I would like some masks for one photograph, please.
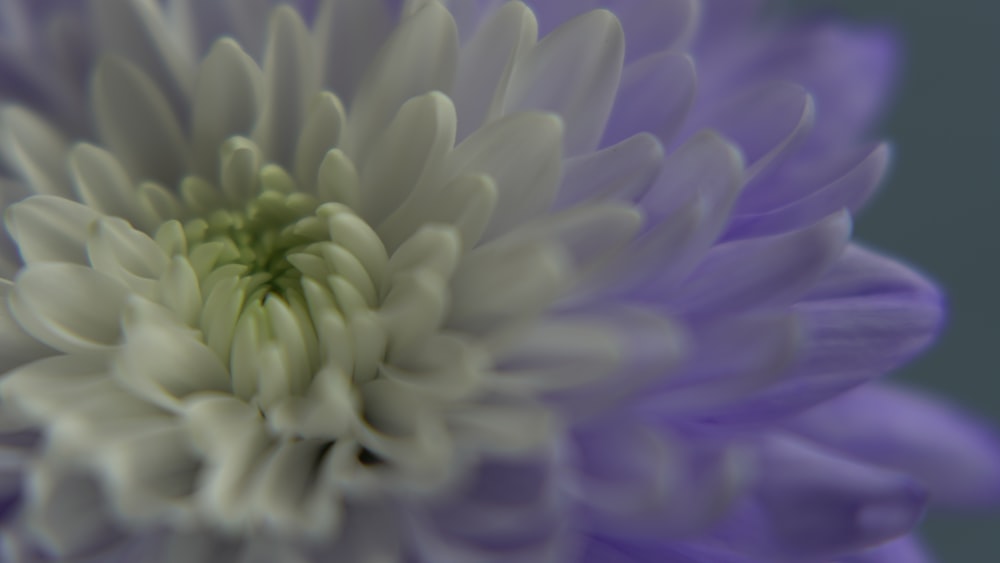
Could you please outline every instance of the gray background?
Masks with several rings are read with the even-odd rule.
[[[904,41],[904,67],[896,99],[879,131],[894,142],[896,161],[890,180],[872,205],[858,218],[856,233],[862,240],[916,264],[946,287],[952,309],[948,328],[938,347],[894,377],[942,393],[1000,424],[1000,233],[1000,19],[1000,1],[990,0],[777,0],[779,10],[808,11],[819,9],[859,21],[883,23],[895,29]],[[1000,563],[1000,511],[976,516],[932,515],[924,526],[925,536],[943,563]]]

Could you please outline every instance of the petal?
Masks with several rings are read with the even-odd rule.
[[[935,503],[957,506],[993,506],[1000,502],[1000,439],[986,423],[921,393],[898,387],[867,385],[811,409],[789,421],[788,428],[807,439],[867,463],[907,473],[928,487]]]
[[[183,50],[183,43],[171,40],[169,25],[159,5],[141,0],[95,0],[92,9],[95,20],[95,32],[103,51],[128,60],[137,67],[144,70],[155,89],[165,94],[175,111],[184,107],[182,101],[191,90],[190,80],[193,76],[191,54]]]
[[[581,506],[583,528],[608,537],[619,538],[626,541],[640,538],[647,541],[667,537],[683,537],[704,531],[726,513],[751,480],[754,461],[739,446],[701,444],[644,424],[625,420],[602,420],[596,425],[579,428],[573,433],[569,455],[573,465],[571,473],[564,478],[565,486]]]
[[[319,171],[324,159],[330,150],[334,149],[339,143],[346,118],[344,108],[339,98],[329,92],[322,92],[311,104],[296,144],[294,172],[300,186],[306,190],[315,191]]]
[[[402,104],[411,98],[436,90],[449,92],[457,64],[458,40],[455,23],[448,11],[439,2],[429,2],[415,14],[406,18],[391,34],[366,72],[358,87],[357,93],[352,102],[348,122],[349,135],[344,150],[350,157],[363,162],[375,135],[384,129]]]
[[[324,86],[346,101],[352,99],[364,72],[368,68],[390,30],[390,16],[383,2],[373,2],[369,0],[333,0],[320,3],[314,22],[314,28],[321,72]]]
[[[839,563],[933,563],[933,559],[929,552],[924,549],[915,535],[909,535],[858,554],[848,556],[841,559]]]
[[[696,0],[601,0],[599,4],[615,13],[621,21],[627,38],[626,60],[637,60],[650,54],[669,49],[684,49],[697,30],[702,5]]]
[[[727,243],[714,248],[686,281],[679,287],[671,290],[668,297],[670,309],[696,315],[708,315],[724,311],[729,312],[763,306],[789,304],[805,294],[840,255],[847,243],[851,226],[849,215],[844,211],[809,227],[787,234]]]
[[[567,154],[574,155],[593,150],[599,142],[612,107],[622,70],[624,55],[624,36],[619,22],[609,11],[597,10],[577,17],[563,25],[542,40],[515,66],[504,104],[504,113],[528,110],[550,111],[563,117],[566,124],[565,147]]]
[[[189,168],[186,142],[176,115],[163,94],[152,80],[141,68],[122,58],[109,56],[98,65],[92,81],[91,103],[101,138],[136,178],[144,180],[149,179],[171,186],[175,185]]]
[[[257,119],[263,93],[261,71],[253,59],[243,51],[235,41],[224,37],[216,42],[199,68],[192,103],[192,117],[191,122],[193,153],[198,161],[197,168],[202,177],[213,178],[217,175],[220,146],[229,136],[249,134]]]
[[[647,131],[655,135],[664,143],[669,143],[683,122],[694,101],[697,82],[694,62],[689,55],[672,52],[665,52],[655,54],[627,66],[623,73],[614,106],[601,142],[602,146],[612,145],[631,135]]]
[[[815,111],[814,103],[808,92],[799,85],[778,81],[754,86],[710,107],[698,109],[687,122],[686,130],[695,130],[707,127],[715,129],[735,142],[742,150],[750,167],[750,176],[758,175],[766,168],[772,165],[806,134],[812,125]]]
[[[813,94],[823,111],[817,114],[816,126],[808,143],[819,150],[866,134],[887,100],[896,78],[898,45],[892,31],[878,28],[851,27],[824,22],[791,30],[785,34],[773,36],[761,57],[760,74],[790,80],[801,84]]]
[[[361,196],[362,214],[370,224],[377,225],[399,209],[399,213],[407,214],[406,200],[416,200],[435,184],[435,178],[441,174],[445,157],[454,145],[456,126],[454,108],[450,100],[440,93],[435,92],[413,98],[404,103],[392,120],[374,141],[360,169],[362,184]]]
[[[106,150],[93,145],[82,143],[75,146],[70,153],[70,167],[76,188],[81,200],[90,207],[104,214],[119,217],[128,220],[139,228],[155,229],[154,217],[150,214],[149,209],[142,206],[128,174],[114,154]]]
[[[691,326],[691,354],[676,376],[651,388],[642,398],[637,408],[649,412],[651,416],[672,419],[696,416],[742,400],[748,395],[772,385],[788,372],[798,358],[802,344],[801,324],[794,314],[786,312],[765,312],[715,319]]]
[[[664,162],[664,148],[656,138],[648,134],[638,134],[610,147],[565,161],[563,178],[552,210],[557,210],[587,201],[610,199],[629,202],[637,200],[648,191],[659,175]]]
[[[51,261],[56,262],[68,262],[84,265],[89,263],[85,244],[92,224],[102,216],[90,208],[62,197],[44,196],[35,196],[9,207],[5,215],[5,224],[17,246],[23,260],[27,263]]]
[[[484,236],[488,240],[494,238],[548,208],[554,199],[559,183],[562,167],[561,141],[563,134],[563,122],[555,115],[523,112],[507,116],[478,130],[458,145],[448,158],[451,172],[455,176],[473,173],[491,176],[496,183],[498,199],[490,224]]]
[[[4,108],[0,114],[0,150],[5,161],[35,193],[68,197],[72,196],[71,185],[65,164],[68,148],[68,144],[62,133],[39,116],[29,110],[16,106]]]
[[[802,227],[843,208],[855,212],[867,201],[881,182],[889,166],[890,152],[888,145],[882,143],[864,159],[842,176],[798,200],[779,208],[755,215],[737,217],[729,228],[726,238],[738,238],[764,236]],[[753,199],[752,186],[747,188],[747,199]]]
[[[458,118],[458,138],[463,139],[486,122],[497,117],[502,108],[497,107],[503,100],[509,87],[513,68],[535,43],[537,36],[537,24],[530,9],[521,2],[509,2],[494,12],[470,40],[461,47],[455,86],[452,95],[455,101]]]
[[[270,17],[268,31],[268,44],[263,66],[265,95],[264,110],[253,133],[253,139],[270,160],[288,169],[292,169],[296,142],[310,101],[317,92],[319,85],[315,70],[314,54],[308,32],[298,13],[288,5],[275,8]]]
[[[723,410],[705,416],[716,423],[742,423],[775,419],[794,414],[876,377],[884,375],[903,364],[931,344],[939,331],[944,311],[941,297],[935,288],[917,275],[889,260],[879,260],[885,265],[880,268],[868,268],[852,277],[843,276],[843,288],[872,287],[875,291],[841,296],[833,294],[827,299],[803,301],[792,307],[801,320],[803,338],[798,361],[774,385]]]
[[[119,343],[121,332],[121,318],[128,294],[126,287],[115,279],[83,266],[64,263],[38,263],[27,266],[18,276],[10,300],[11,311],[21,326],[34,337],[58,350],[66,352],[88,352],[104,350]]]
[[[52,350],[26,333],[13,316],[8,303],[9,295],[12,289],[10,282],[0,281],[0,373],[5,373],[16,367],[41,358],[53,353]]]
[[[909,532],[919,523],[928,495],[919,484],[906,476],[841,458],[792,438],[775,436],[765,441],[759,481],[753,494],[713,535],[735,552],[774,561],[824,560],[876,545]]]

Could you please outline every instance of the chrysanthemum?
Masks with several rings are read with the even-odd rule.
[[[764,29],[754,25],[755,1],[665,0],[414,1],[330,0],[326,2],[97,0],[87,2],[3,2],[0,150],[7,172],[0,342],[4,556],[12,561],[494,562],[923,561],[906,534],[917,524],[929,494],[946,505],[988,504],[1000,498],[1000,456],[989,431],[928,399],[871,382],[929,344],[943,315],[937,288],[904,266],[850,243],[850,216],[876,188],[889,160],[886,146],[857,144],[883,96],[892,60],[882,37],[828,26]]]

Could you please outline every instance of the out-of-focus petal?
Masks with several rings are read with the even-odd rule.
[[[933,283],[895,261],[852,245],[805,299],[791,307],[800,317],[803,341],[798,362],[771,387],[712,413],[703,413],[705,420],[725,424],[770,420],[794,414],[870,380],[888,373],[924,350],[936,337],[944,317],[943,297]]]
[[[869,550],[843,558],[835,563],[933,563],[933,559],[913,535],[908,535]]]
[[[788,423],[789,429],[815,442],[869,463],[908,473],[928,487],[934,502],[954,506],[985,506],[1000,502],[1000,439],[982,423],[950,406],[934,400],[915,391],[884,386],[868,385],[853,391],[833,401],[818,405]]]
[[[760,478],[755,491],[715,533],[720,543],[736,553],[757,557],[769,562],[782,562],[823,560],[877,545],[908,532],[921,518],[928,494],[916,481],[905,475],[848,460],[790,437],[772,436],[762,446]]]

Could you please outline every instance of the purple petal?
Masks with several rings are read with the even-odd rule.
[[[651,541],[628,541],[595,537],[591,537],[586,541],[579,559],[579,563],[762,563],[758,560],[724,551],[710,546],[677,542]]]
[[[691,329],[692,356],[677,374],[644,394],[638,408],[654,417],[674,420],[689,418],[737,403],[752,393],[772,384],[789,369],[797,358],[801,344],[801,327],[796,316],[790,313],[765,312],[718,319],[696,324]]]
[[[949,406],[911,390],[872,385],[862,387],[832,401],[813,408],[789,422],[788,428],[815,442],[868,463],[908,473],[928,487],[937,503],[961,507],[977,507],[994,506],[1000,503],[1000,438],[984,423]]]
[[[763,458],[757,490],[717,531],[717,538],[734,552],[759,557],[769,561],[797,561],[830,558],[876,545],[911,531],[920,521],[928,494],[918,483],[905,475],[850,461],[790,437],[771,437],[762,447]]]
[[[792,309],[800,315],[804,338],[799,361],[777,384],[762,392],[716,412],[703,413],[703,419],[715,423],[731,424],[770,420],[794,414],[892,370],[905,363],[928,346],[936,337],[945,313],[940,292],[929,282],[899,263],[856,247],[849,247],[840,260],[814,289],[807,299],[795,305]]]
[[[813,101],[808,91],[796,84],[784,81],[772,81],[736,89],[735,94],[716,100],[702,96],[686,123],[680,138],[686,138],[691,132],[705,128],[715,129],[736,143],[741,149],[755,175],[775,163],[804,137],[812,126],[815,110]]]
[[[574,470],[562,480],[564,488],[572,494],[580,507],[581,526],[608,537],[655,540],[666,537],[687,537],[705,530],[720,519],[752,480],[754,457],[739,443],[710,443],[688,438],[663,427],[636,421],[602,420],[574,432],[568,457]]]
[[[731,242],[713,249],[690,277],[678,288],[671,289],[665,297],[669,310],[696,315],[708,315],[724,311],[729,313],[756,307],[790,304],[808,291],[819,278],[839,256],[847,243],[851,227],[850,217],[842,212],[804,229],[777,236]]]
[[[614,12],[621,21],[628,40],[626,54],[627,60],[637,60],[650,54],[669,49],[684,48],[696,32],[700,8],[697,0],[600,0],[599,5]]]
[[[661,52],[630,64],[624,69],[614,106],[605,130],[601,146],[612,145],[628,137],[643,132],[649,132],[657,136],[663,144],[669,142],[683,122],[694,100],[697,81],[693,60],[687,55],[673,52]]]
[[[739,216],[733,220],[724,239],[766,236],[803,227],[841,209],[856,211],[866,202],[881,182],[889,165],[890,151],[888,145],[882,144],[868,153],[866,157],[838,178],[808,194],[803,198],[778,208],[759,214]],[[745,196],[741,202],[754,199],[753,186],[748,186]],[[803,185],[810,185],[805,180]]]
[[[488,563],[500,563],[508,561],[547,561],[561,558],[559,554],[563,549],[563,533],[566,526],[557,497],[553,493],[552,467],[546,460],[510,459],[483,463],[455,493],[453,498],[438,498],[434,505],[422,507],[410,515],[409,521],[414,530],[417,550],[437,563],[460,563],[473,560]]]
[[[932,563],[933,559],[913,535],[908,535],[861,553],[842,558],[839,563]]]
[[[854,29],[833,23],[799,28],[786,36],[776,36],[763,59],[762,74],[794,81],[801,84],[813,94],[823,111],[818,114],[816,125],[810,144],[822,149],[866,134],[886,101],[895,77],[896,57],[896,43],[892,34],[882,30]]]
[[[810,301],[824,301],[856,297],[873,296],[880,294],[910,294],[923,296],[930,301],[941,298],[939,289],[932,282],[910,267],[891,258],[879,254],[853,243],[845,251],[837,262],[812,290],[805,300]]]

